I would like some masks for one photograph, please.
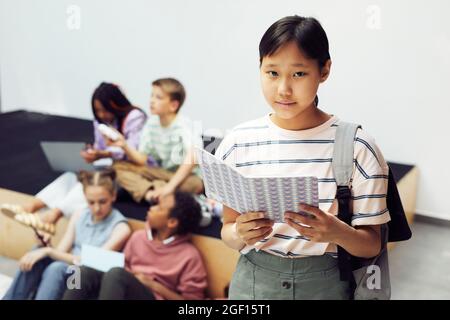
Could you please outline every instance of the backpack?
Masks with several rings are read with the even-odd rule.
[[[387,196],[386,200],[391,219],[387,224],[381,225],[381,250],[377,256],[369,259],[351,256],[344,248],[338,246],[338,262],[341,280],[350,282],[354,300],[385,300],[390,299],[391,293],[388,258],[387,243],[408,240],[412,234],[407,221],[395,181],[390,168],[389,169]],[[351,226],[352,213],[350,206],[351,194],[351,179],[353,172],[354,143],[357,130],[362,127],[360,125],[338,121],[332,163],[333,172],[337,183],[336,199],[338,200],[338,218]]]

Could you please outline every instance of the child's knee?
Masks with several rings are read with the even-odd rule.
[[[98,276],[102,274],[102,272],[92,268],[84,266],[81,266],[79,270],[80,277],[82,282],[85,283],[93,282]]]
[[[109,271],[105,273],[104,277],[104,281],[119,281],[123,279],[127,276],[127,272],[124,268],[116,267],[109,270]]]
[[[53,277],[57,277],[61,278],[65,277],[68,265],[64,262],[60,261],[57,261],[50,263],[45,270],[43,276],[43,278]]]

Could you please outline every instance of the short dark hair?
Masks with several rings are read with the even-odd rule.
[[[330,58],[328,38],[319,21],[311,17],[304,17],[295,15],[293,16],[287,16],[277,21],[270,26],[264,34],[259,44],[260,66],[264,57],[272,55],[281,47],[289,42],[294,41],[299,49],[308,57],[317,61],[319,68],[322,69]],[[316,96],[314,105],[318,106],[318,97]]]
[[[202,217],[202,213],[200,205],[191,194],[184,192],[175,192],[174,196],[175,200],[175,203],[169,215],[170,218],[174,218],[178,220],[177,234],[182,235],[190,233],[194,231],[198,228],[200,221]]]
[[[186,95],[185,89],[181,82],[176,79],[172,78],[163,78],[153,81],[152,84],[153,86],[157,86],[161,88],[165,93],[169,95],[171,101],[177,101],[179,102],[179,106],[176,112],[178,113],[179,110],[185,101]]]

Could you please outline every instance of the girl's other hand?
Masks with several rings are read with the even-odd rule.
[[[299,234],[304,236],[315,242],[327,242],[336,243],[339,238],[348,230],[348,226],[336,216],[330,213],[321,210],[315,207],[302,204],[299,207],[300,210],[309,214],[311,216],[306,216],[293,212],[285,212],[285,220],[287,224],[296,230]]]
[[[51,240],[51,236],[49,233],[38,230],[36,230],[36,232],[35,237],[37,241],[41,247],[45,247],[49,244]]]
[[[91,163],[99,159],[99,154],[98,150],[91,148],[88,149],[83,150],[80,152],[80,156],[88,163]]]
[[[30,271],[33,268],[34,264],[46,257],[48,256],[49,252],[49,248],[45,247],[47,248],[41,248],[31,251],[26,254],[21,258],[19,263],[20,269],[21,271],[26,272]]]
[[[103,136],[105,140],[106,145],[111,146],[116,146],[121,148],[124,149],[127,143],[125,138],[120,132],[115,129],[111,127],[109,128],[114,131],[117,135],[117,139],[116,140],[112,140],[106,136],[104,134]]]
[[[273,230],[274,221],[264,218],[264,212],[249,212],[236,217],[236,231],[239,237],[242,241],[248,245],[252,245],[270,235]]]
[[[145,197],[146,201],[151,202],[156,201],[160,201],[160,199],[165,197],[175,192],[175,189],[174,189],[167,184],[162,187],[157,189],[148,190],[145,195]]]

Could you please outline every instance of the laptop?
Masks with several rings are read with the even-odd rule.
[[[101,169],[106,167],[112,165],[112,159],[101,159],[96,161],[91,164],[85,162],[85,161],[80,155],[80,151],[84,149],[86,144],[83,142],[58,142],[42,141],[40,144],[43,151],[52,170],[59,172],[77,172],[81,170],[91,171]]]

